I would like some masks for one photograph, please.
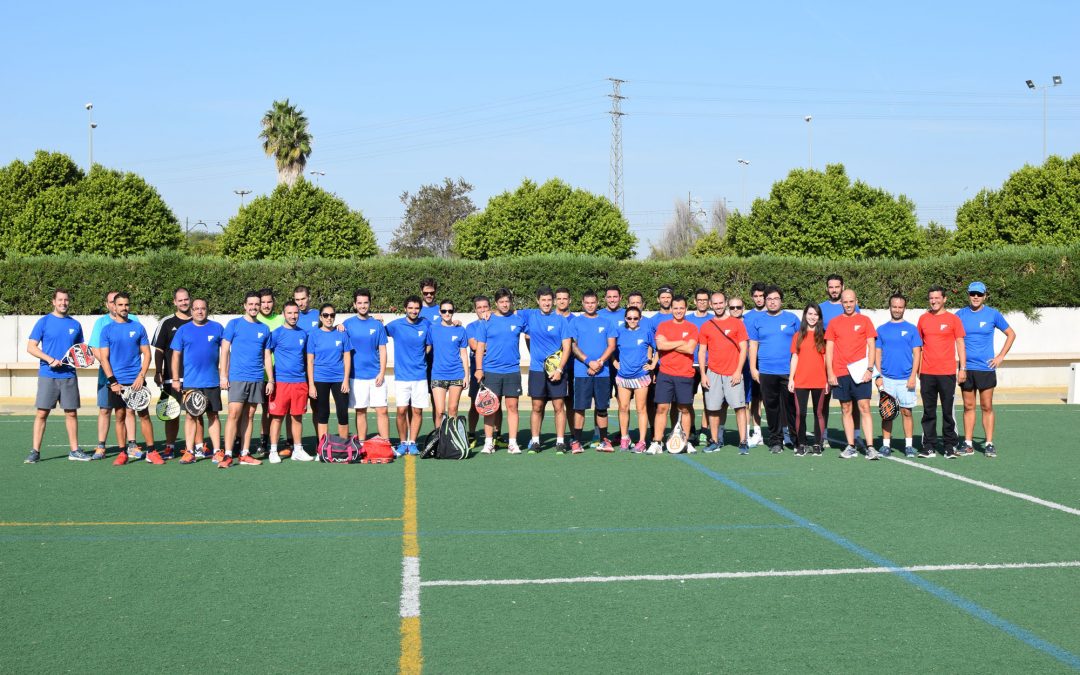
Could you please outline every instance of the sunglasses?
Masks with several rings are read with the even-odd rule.
[[[321,316],[323,318],[335,318],[337,314],[333,313],[322,313]]]
[[[734,311],[740,311],[744,309],[744,305],[730,305],[729,304],[728,309]]]
[[[434,291],[430,292],[424,291],[423,290],[422,295],[427,296],[434,296],[435,294],[435,292]]]
[[[451,314],[451,315],[455,313],[455,310],[451,309],[440,309],[440,314]]]
[[[640,320],[640,317],[636,316],[626,316],[625,319],[627,321],[636,321]]]
[[[984,297],[986,293],[976,292],[970,292],[968,293],[969,297]]]

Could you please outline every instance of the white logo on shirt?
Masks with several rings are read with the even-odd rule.
[[[598,328],[598,333],[603,333],[605,329],[606,328],[602,326]]]
[[[304,344],[304,338],[299,338],[298,341],[300,346],[303,346]]]
[[[639,346],[643,344],[644,340],[645,339],[638,339],[636,342],[637,346]]]
[[[981,328],[985,326],[987,322],[980,321],[979,323],[979,327]]]
[[[902,330],[901,333],[901,337],[907,337],[905,336],[909,333],[905,330]]]
[[[70,329],[69,327],[69,335],[73,334],[75,331],[75,329]]]
[[[458,341],[460,336],[458,335],[452,335],[451,338],[452,342],[454,342]]]
[[[517,330],[518,329],[518,325],[514,324],[511,324],[510,327],[510,331],[513,332]]]
[[[373,329],[369,329],[369,335],[374,335],[377,329],[371,328]]]
[[[619,320],[617,323],[618,326],[621,327],[623,326],[625,322],[623,320]]]
[[[940,324],[939,329],[940,331],[944,331],[948,328],[948,324],[943,324]]]
[[[136,334],[136,332],[134,331],[129,331],[129,338],[134,338]]]
[[[686,338],[689,334],[688,332],[683,332],[682,334],[682,338]]]
[[[209,335],[207,336],[208,342],[212,342],[214,341],[214,337],[213,335]]]
[[[554,327],[553,325],[548,325],[547,327],[547,331],[549,332],[553,331]]]
[[[731,329],[724,329],[723,333],[726,335],[730,335]]]
[[[781,332],[782,332],[787,329],[787,324],[781,324],[780,327]]]
[[[422,330],[421,330],[417,332],[418,337],[422,337],[424,335],[424,331]]]
[[[853,327],[854,331],[857,332],[861,331],[864,327],[860,324],[855,324]]]

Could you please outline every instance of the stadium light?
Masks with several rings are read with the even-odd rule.
[[[810,124],[812,120],[812,115],[806,115],[803,120],[807,123],[808,135],[809,157],[809,168],[811,171],[813,167],[812,158],[812,125]]]
[[[88,168],[87,172],[88,174],[92,171],[93,163],[93,131],[97,126],[97,124],[93,122],[92,117],[93,102],[88,102],[83,106],[87,110],[88,116]]]
[[[1045,162],[1047,155],[1047,92],[1048,88],[1062,86],[1062,77],[1059,75],[1054,75],[1051,80],[1053,84],[1039,86],[1032,80],[1028,79],[1025,82],[1029,90],[1042,90],[1043,94],[1043,161]]]
[[[745,189],[746,171],[751,162],[748,160],[741,158],[737,159],[738,164],[742,166],[741,194],[740,203],[745,206]]]

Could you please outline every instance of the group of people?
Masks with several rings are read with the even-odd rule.
[[[527,453],[544,451],[540,433],[549,402],[554,416],[555,453],[583,453],[586,416],[592,411],[595,449],[614,452],[608,412],[614,397],[618,410],[618,448],[651,455],[663,452],[668,424],[686,439],[674,451],[714,453],[724,447],[728,410],[734,411],[739,455],[761,444],[777,455],[790,447],[796,456],[820,455],[826,447],[830,399],[840,402],[845,442],[840,458],[887,456],[891,452],[892,420],[882,420],[882,444],[875,448],[869,402],[874,386],[894,397],[900,409],[907,456],[931,457],[938,453],[937,408],[942,414],[942,454],[949,458],[972,454],[976,403],[981,407],[986,457],[997,456],[993,442],[995,373],[1016,337],[1001,313],[986,304],[986,285],[970,283],[967,306],[952,314],[943,287],[930,286],[927,309],[914,325],[904,319],[908,300],[898,292],[889,299],[890,320],[876,327],[860,312],[857,296],[837,274],[826,279],[827,300],[806,305],[801,318],[783,308],[784,293],[777,285],[752,284],[749,308],[740,295],[697,288],[690,299],[663,285],[656,293],[657,311],[646,317],[644,295],[614,287],[584,293],[574,313],[569,289],[538,288],[535,309],[515,310],[513,295],[506,289],[472,299],[477,320],[462,326],[452,300],[436,301],[438,286],[434,279],[421,279],[418,294],[404,298],[404,316],[388,322],[370,314],[371,291],[359,288],[353,295],[353,315],[339,322],[334,304],[311,307],[311,289],[298,285],[279,311],[271,288],[246,294],[241,315],[224,325],[209,319],[210,303],[180,287],[173,294],[174,313],[160,322],[152,339],[132,312],[129,293],[111,290],[105,298],[107,313],[96,321],[88,343],[98,361],[98,443],[91,455],[79,449],[77,419],[80,396],[74,368],[62,360],[70,346],[83,342],[83,329],[68,313],[70,293],[62,288],[53,292],[52,311],[34,324],[27,350],[40,364],[32,447],[26,463],[38,462],[48,414],[58,403],[65,413],[71,461],[104,460],[110,420],[115,416],[118,466],[139,458],[158,465],[179,454],[182,465],[208,458],[222,468],[315,459],[303,444],[303,418],[310,406],[317,438],[328,434],[332,400],[339,436],[350,436],[350,410],[359,441],[368,439],[368,410],[373,410],[377,436],[389,438],[388,345],[393,344],[397,454],[419,454],[419,435],[426,410],[435,422],[458,413],[461,395],[498,397],[498,410],[484,417],[481,442],[477,407],[469,405],[468,429],[483,455],[493,453],[504,431],[506,452],[519,455],[520,346],[523,335],[530,355],[526,390],[531,400]],[[185,413],[183,453],[177,451],[180,419],[166,421],[164,448],[158,451],[148,410],[130,411],[121,392],[143,389],[151,363],[162,395],[178,399],[197,391],[207,401],[203,414]],[[923,403],[921,449],[913,448],[913,411],[918,383]],[[957,383],[964,399],[964,441],[960,442],[952,412]],[[256,411],[262,408],[260,441],[251,449]],[[994,353],[994,333],[1005,333],[1003,349]],[[704,416],[696,421],[695,402],[700,391]],[[136,417],[146,445],[136,443]],[[814,412],[812,433],[805,420],[810,406]],[[632,408],[636,413],[636,441],[630,427]],[[761,407],[765,409],[767,437],[762,429]]]

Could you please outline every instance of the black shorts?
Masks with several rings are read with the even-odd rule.
[[[655,389],[655,402],[659,404],[672,403],[679,405],[692,405],[694,397],[694,392],[693,388],[694,378],[673,375],[661,372],[657,377]]]
[[[206,400],[206,404],[205,411],[210,412],[220,412],[223,408],[221,392],[220,387],[207,387],[205,388],[195,388],[194,390],[200,391],[204,396]],[[193,389],[184,389],[185,392]],[[182,404],[182,396],[181,401]]]
[[[528,393],[530,397],[545,400],[566,398],[568,391],[568,384],[565,375],[557,382],[553,382],[549,379],[544,371],[531,371],[530,369],[528,379]]]
[[[997,384],[996,371],[980,371],[968,370],[966,373],[966,380],[958,386],[963,391],[984,391],[996,388]]]

